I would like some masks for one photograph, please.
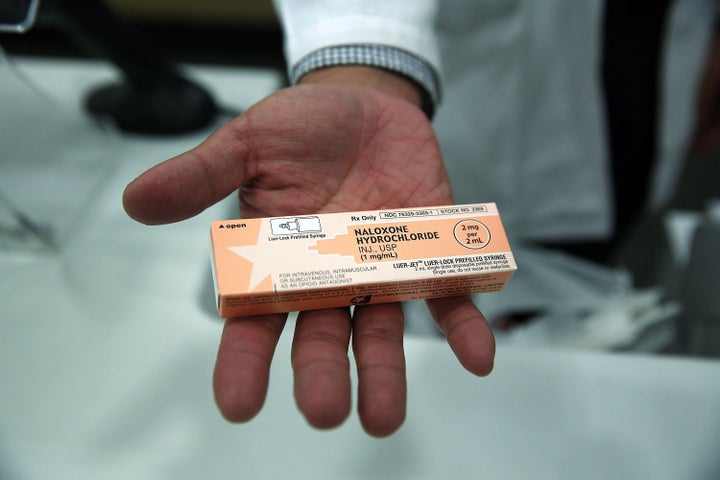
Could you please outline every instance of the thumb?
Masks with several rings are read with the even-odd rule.
[[[248,178],[248,132],[247,123],[243,117],[239,117],[232,122],[224,126],[194,149],[161,163],[143,173],[126,187],[123,196],[123,206],[128,215],[139,222],[151,225],[170,223],[183,220],[198,214],[208,207],[218,202],[239,188]]]

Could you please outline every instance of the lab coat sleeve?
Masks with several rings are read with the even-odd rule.
[[[381,1],[361,0],[274,0],[275,7],[281,21],[285,36],[285,55],[290,70],[304,57],[310,53],[327,47],[341,45],[373,44],[390,46],[410,53],[430,64],[436,71],[440,71],[440,57],[434,30],[435,15],[437,10],[436,0],[385,0]]]

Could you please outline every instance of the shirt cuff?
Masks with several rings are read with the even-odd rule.
[[[296,85],[304,75],[313,70],[326,67],[341,65],[366,65],[382,68],[405,75],[417,83],[422,89],[422,110],[431,118],[440,99],[439,83],[436,72],[427,62],[401,49],[383,45],[340,45],[323,48],[312,52],[299,60],[291,69],[291,82]]]

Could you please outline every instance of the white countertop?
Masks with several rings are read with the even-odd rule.
[[[166,138],[113,135],[113,172],[84,211],[84,218],[58,254],[0,253],[0,479],[166,479],[188,478],[317,479],[444,479],[467,478],[512,479],[720,479],[720,362],[646,355],[615,354],[499,347],[494,374],[485,379],[474,378],[461,368],[441,339],[413,336],[406,338],[409,392],[408,419],[399,432],[384,440],[370,439],[361,430],[356,413],[339,429],[323,433],[309,428],[296,409],[292,395],[289,327],[278,345],[266,406],[256,419],[244,425],[230,425],[219,416],[211,395],[211,373],[222,323],[209,312],[209,221],[229,214],[232,198],[187,222],[165,227],[143,227],[126,218],[119,201],[125,184],[144,169],[199,142],[209,132]],[[20,68],[60,100],[62,108],[73,108],[86,86],[110,75],[105,65],[87,62],[23,60]],[[278,77],[274,72],[244,69],[206,68],[192,70],[228,105],[247,106],[278,86]]]

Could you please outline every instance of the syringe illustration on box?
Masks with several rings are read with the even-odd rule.
[[[319,216],[309,216],[305,217],[275,218],[270,219],[272,235],[284,235],[300,233],[317,233],[322,231],[320,220]]]

